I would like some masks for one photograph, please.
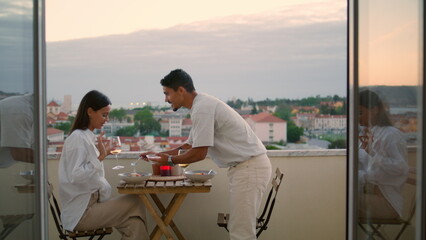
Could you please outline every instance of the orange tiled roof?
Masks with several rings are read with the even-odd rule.
[[[255,115],[251,115],[251,119],[256,122],[286,122],[286,121],[270,114],[265,112],[263,112]]]
[[[47,136],[61,133],[65,132],[63,131],[58,129],[52,128],[47,128],[47,135],[49,135]]]
[[[52,100],[53,101],[49,102],[50,103],[46,106],[55,107],[59,107],[60,105],[56,103],[56,102]]]

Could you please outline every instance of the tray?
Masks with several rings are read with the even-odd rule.
[[[153,175],[147,180],[150,181],[171,181],[184,180],[186,177],[184,175],[176,176],[163,176],[157,175]]]

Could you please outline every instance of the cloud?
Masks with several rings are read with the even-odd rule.
[[[33,33],[32,26],[32,14],[31,7],[27,4],[18,4],[14,2],[1,2],[0,7],[1,11],[0,18],[0,71],[1,75],[0,90],[6,92],[17,92],[24,93],[32,90],[33,66],[32,60],[33,58],[33,44],[32,39]]]
[[[182,68],[188,71],[193,77],[197,90],[215,95],[224,100],[234,97],[245,99],[249,97],[258,100],[269,98],[298,98],[319,95],[344,95],[346,90],[346,21],[344,17],[324,17],[329,13],[315,14],[306,12],[300,16],[286,9],[262,15],[235,16],[173,27],[161,30],[145,30],[129,34],[51,43],[47,43],[48,95],[52,98],[61,99],[64,94],[73,94],[75,100],[80,99],[84,93],[94,88],[102,90],[116,103],[123,104],[134,101],[151,101],[159,104],[163,99],[159,80],[171,70],[177,68]],[[338,9],[331,13],[343,11]],[[310,16],[306,21],[305,16]]]

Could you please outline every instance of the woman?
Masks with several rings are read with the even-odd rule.
[[[96,129],[101,129],[104,123],[108,121],[111,103],[106,95],[94,90],[87,93],[82,99],[70,134],[65,141],[59,164],[59,191],[62,208],[61,219],[65,230],[88,230],[106,227],[115,227],[122,235],[122,240],[139,239],[148,239],[147,229],[145,223],[145,207],[136,195],[123,195],[110,199],[111,187],[105,178],[103,161],[111,149],[102,142],[103,133],[97,137],[92,133]]]
[[[397,218],[402,215],[403,205],[403,201],[402,190],[408,175],[408,168],[405,136],[401,131],[393,127],[389,118],[384,104],[376,93],[368,90],[360,91],[360,99],[359,112],[360,110],[359,122],[362,127],[360,139],[359,160],[359,172],[360,190],[359,213],[360,217],[376,218],[381,219]]]

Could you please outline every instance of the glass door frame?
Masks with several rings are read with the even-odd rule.
[[[35,179],[35,196],[36,202],[35,217],[38,218],[35,222],[35,231],[34,233],[35,239],[48,239],[49,234],[48,225],[49,214],[48,209],[48,193],[47,156],[46,111],[47,102],[46,97],[46,52],[45,29],[45,0],[33,0],[33,54],[34,106],[34,139],[35,149],[34,147],[35,170],[40,174],[36,174]]]
[[[355,150],[358,149],[358,118],[353,116],[358,116],[358,105],[353,103],[358,102],[359,78],[359,0],[349,0],[347,4],[348,8],[348,38],[347,42],[348,46],[348,61],[348,105],[349,105],[348,114],[348,128],[347,163],[347,220],[346,239],[351,240],[357,239],[357,187],[358,177],[356,173],[358,168],[356,159],[358,159],[358,152]],[[421,151],[418,152],[417,159],[417,177],[417,196],[416,227],[415,231],[416,239],[426,239],[426,202],[424,201],[426,194],[425,181],[426,183],[426,164],[423,163],[426,159],[426,151],[424,145],[424,139],[426,135],[426,115],[425,111],[426,101],[426,79],[425,75],[426,63],[426,55],[424,51],[424,46],[426,46],[425,29],[425,6],[424,1],[420,1],[419,15],[421,20],[419,32],[422,39],[420,40],[423,56],[418,60],[422,62],[419,74],[421,81],[419,88],[422,92],[418,102],[422,105],[423,110],[418,115],[421,119],[418,123],[419,134],[421,135],[417,146],[421,146]]]

